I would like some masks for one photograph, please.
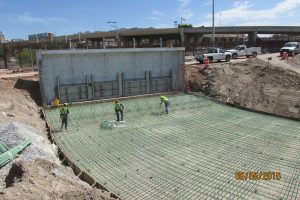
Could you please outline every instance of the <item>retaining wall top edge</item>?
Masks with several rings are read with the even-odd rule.
[[[77,53],[75,54],[82,53],[108,53],[127,52],[156,52],[175,51],[185,51],[185,48],[183,47],[180,47],[176,48],[128,48],[110,49],[90,49],[70,50],[40,50],[39,53],[41,53],[42,55],[46,55],[65,54],[72,54]]]

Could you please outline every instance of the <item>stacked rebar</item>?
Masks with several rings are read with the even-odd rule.
[[[13,149],[8,150],[0,155],[0,168],[1,168],[7,164],[11,161],[21,152],[28,146],[32,143],[32,139],[31,139],[29,140],[28,140],[19,145],[12,148]]]
[[[8,149],[7,145],[5,143],[1,142],[0,143],[0,154],[1,154],[7,151]]]

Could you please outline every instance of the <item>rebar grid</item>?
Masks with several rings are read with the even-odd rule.
[[[125,107],[124,113],[125,123],[118,123],[116,127],[111,130],[107,130],[100,127],[101,122],[115,120],[114,103],[89,104],[78,106],[71,106],[70,111],[69,131],[55,133],[54,138],[66,155],[82,169],[93,177],[100,183],[124,199],[285,199],[300,199],[300,174],[300,122],[293,121],[246,111],[213,102],[206,97],[180,94],[169,97],[171,104],[170,114],[163,114],[164,107],[159,106],[159,97],[154,97],[126,100],[122,102]],[[281,171],[282,180],[236,181],[235,176],[235,171],[266,171]],[[59,112],[56,108],[45,112],[53,131],[60,128]]]

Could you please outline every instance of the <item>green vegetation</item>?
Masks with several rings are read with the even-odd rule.
[[[21,59],[22,65],[31,65],[31,62],[35,63],[36,61],[36,50],[32,49],[30,53],[30,49],[25,48],[25,49],[22,50],[22,51],[15,54],[15,57],[19,65],[20,63],[20,57],[21,55]],[[31,60],[32,58],[32,62]]]
[[[192,28],[193,27],[192,24],[178,24],[178,28]]]

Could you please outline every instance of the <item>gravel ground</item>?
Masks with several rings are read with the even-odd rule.
[[[16,146],[29,139],[34,139],[32,144],[25,149],[20,155],[11,162],[5,166],[0,170],[0,176],[7,175],[10,168],[11,168],[12,164],[21,161],[33,162],[36,158],[43,158],[55,162],[57,160],[50,146],[48,141],[41,136],[40,135],[37,130],[32,127],[31,126],[16,122],[5,124],[0,125],[0,141],[5,143],[9,148],[9,149]]]

